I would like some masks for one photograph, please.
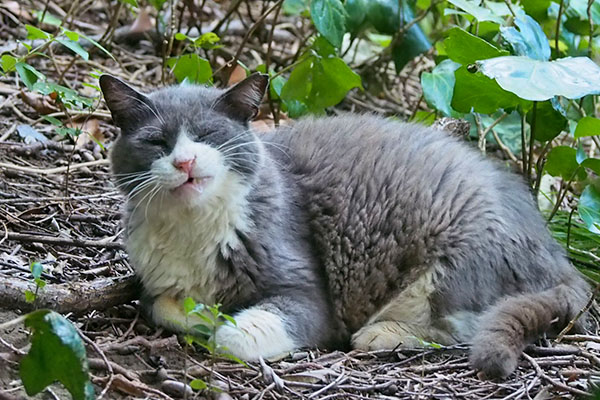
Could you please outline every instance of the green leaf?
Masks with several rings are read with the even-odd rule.
[[[32,396],[40,392],[55,381],[61,382],[71,394],[75,400],[86,400],[95,398],[93,387],[89,379],[89,370],[84,345],[76,330],[67,319],[54,312],[46,310],[40,310],[28,314],[24,324],[32,330],[31,347],[27,355],[20,362],[20,376],[26,391],[28,395]]]
[[[78,34],[82,37],[103,52],[107,55],[112,59],[116,61],[116,60],[112,54],[105,48],[99,43],[93,39],[83,34]]]
[[[446,116],[451,116],[457,113],[451,108],[451,104],[454,90],[455,80],[454,71],[461,65],[450,60],[444,60],[433,69],[431,73],[425,72],[421,74],[421,83],[424,97],[428,104],[441,112]]]
[[[583,166],[590,169],[596,173],[598,175],[600,175],[600,159],[594,158],[587,158],[580,164]]]
[[[186,297],[183,302],[183,306],[185,314],[188,315],[193,311],[196,305],[195,301],[190,297]]]
[[[491,21],[500,24],[504,22],[502,18],[496,15],[489,9],[479,6],[480,1],[468,0],[448,0],[448,2],[463,10],[474,17],[479,21]]]
[[[50,34],[38,28],[28,24],[26,24],[25,27],[28,33],[26,38],[29,40],[44,39],[48,39],[52,37]]]
[[[366,17],[367,8],[367,4],[368,0],[346,0],[344,5],[346,12],[347,16],[346,21],[346,27],[348,31],[354,34],[357,34],[365,21]]]
[[[431,45],[427,37],[418,24],[415,24],[405,33],[401,41],[395,43],[392,49],[392,56],[396,71],[400,72],[407,63],[417,56],[424,53],[430,49]],[[411,12],[407,7],[405,13]]]
[[[400,28],[401,22],[400,18],[399,3],[397,0],[366,0],[365,4],[366,6],[366,18],[378,32],[391,35],[395,34]]]
[[[78,43],[74,41],[66,39],[59,39],[61,38],[55,40],[58,42],[80,56],[85,60],[87,61],[89,58],[89,53]]]
[[[193,45],[198,48],[198,47],[209,50],[217,47],[216,45],[220,40],[219,36],[212,32],[208,32],[203,34],[199,37],[193,40]]]
[[[564,180],[577,179],[583,178],[582,173],[575,173],[580,171],[586,172],[579,168],[579,164],[576,158],[576,149],[568,146],[557,146],[549,152],[544,168],[550,175],[557,177],[561,176]]]
[[[537,103],[536,115],[535,134],[535,140],[542,142],[548,141],[554,139],[560,132],[566,128],[567,124],[567,120],[560,112],[555,110],[550,101]],[[531,110],[527,115],[527,121],[531,126],[533,118]]]
[[[33,262],[30,267],[30,268],[33,278],[40,278],[43,271],[43,265],[39,262]]]
[[[40,80],[45,79],[45,75],[36,70],[35,68],[29,65],[24,62],[18,62],[14,65],[20,78],[27,87],[27,88],[31,90],[34,84]]]
[[[548,9],[551,3],[551,0],[520,0],[525,12],[530,15],[535,19],[540,22],[547,19]]]
[[[316,28],[329,42],[337,48],[340,48],[346,28],[345,29],[346,12],[343,5],[340,0],[311,0],[310,7],[311,17]]]
[[[579,200],[578,211],[581,218],[589,230],[594,233],[600,234],[600,191],[591,184],[588,184],[582,193]]]
[[[33,291],[26,289],[24,293],[25,295],[25,299],[27,303],[32,303],[35,301],[36,297],[35,293]]]
[[[53,93],[57,94],[62,102],[74,107],[89,107],[93,105],[94,101],[93,99],[82,96],[74,90],[52,82],[38,81],[33,85],[31,89],[39,93],[46,95]]]
[[[477,65],[482,73],[490,78],[495,79],[503,89],[513,93],[523,99],[541,101],[548,100],[556,96],[563,96],[573,100],[591,94],[600,94],[600,67],[587,57],[564,58],[554,61],[541,61],[522,56],[506,56],[491,59],[478,61]]]
[[[575,138],[600,135],[600,119],[595,118],[587,116],[579,120],[574,134]]]
[[[515,95],[502,89],[495,81],[479,73],[472,73],[467,70],[467,66],[462,66],[455,71],[455,80],[454,93],[451,105],[454,110],[464,113],[470,113],[472,108],[476,112],[486,114],[490,114],[500,109],[510,109],[520,105],[526,109],[530,108],[530,103],[524,102]]]
[[[191,332],[192,332],[208,337],[212,335],[212,330],[209,326],[201,324],[197,324],[193,326],[192,325]]]
[[[44,281],[40,278],[35,278],[34,281],[37,287],[41,289],[42,289],[46,286],[46,282]]]
[[[307,0],[284,0],[282,7],[284,13],[288,15],[298,15],[307,9]]]
[[[0,61],[0,65],[1,65],[4,72],[7,73],[13,70],[14,69],[17,62],[16,58],[8,54],[5,54],[1,56]]]
[[[63,28],[62,29],[62,30],[66,37],[70,40],[75,42],[79,40],[80,35],[76,32]]]
[[[59,26],[62,22],[62,20],[53,14],[49,12],[46,9],[45,15],[42,10],[37,10],[33,12],[34,15],[40,23],[47,24],[55,26]],[[43,21],[41,20],[42,16],[43,15],[44,15],[44,17]]]
[[[226,314],[222,314],[222,317],[228,321],[235,326],[237,326],[237,322],[235,320],[232,316]]]
[[[312,90],[307,103],[310,108],[315,108],[319,110],[338,104],[352,88],[362,87],[361,80],[359,76],[349,68],[343,60],[337,57],[335,58],[325,58],[315,64],[313,75],[313,81]]]
[[[208,386],[206,382],[200,379],[195,379],[189,382],[190,386],[195,390],[203,390],[208,388]]]
[[[500,27],[502,37],[510,44],[517,55],[522,56],[526,56],[538,60],[544,61],[550,59],[550,47],[547,38],[539,24],[532,18],[526,14],[515,19],[515,23],[519,29],[519,31],[513,27]]]
[[[179,57],[173,57],[168,60],[167,64],[172,70],[178,82],[181,82],[187,79],[190,82],[199,84],[206,83],[210,83],[212,79],[212,69],[209,62],[205,59],[200,57],[196,54],[186,54]]]
[[[509,52],[497,48],[486,41],[458,27],[454,27],[449,30],[446,38],[443,42],[446,53],[451,60],[464,65],[473,63],[478,60],[487,59],[502,56],[509,55]]]

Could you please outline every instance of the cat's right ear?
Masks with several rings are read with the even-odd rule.
[[[122,81],[110,75],[105,74],[100,76],[99,83],[106,103],[112,115],[114,121],[120,128],[125,129],[140,123],[150,115],[154,113],[154,106],[149,98],[134,89]]]

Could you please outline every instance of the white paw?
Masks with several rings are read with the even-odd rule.
[[[365,326],[355,333],[352,337],[352,344],[353,348],[367,351],[380,350],[391,350],[400,347],[419,347],[419,340],[414,336],[409,335],[400,325],[400,323],[392,321],[385,321]]]
[[[286,331],[284,322],[280,316],[271,312],[255,308],[251,308],[238,313],[234,317],[238,326],[234,326],[229,323],[220,327],[216,333],[216,338],[217,344],[224,348],[223,351],[227,352],[243,360],[250,361],[257,361],[259,357],[268,358],[278,356],[295,350],[298,346]]]

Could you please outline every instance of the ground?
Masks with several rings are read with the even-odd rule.
[[[396,351],[332,353],[323,349],[304,349],[284,358],[245,365],[225,360],[214,360],[198,348],[185,347],[183,339],[154,327],[140,316],[132,270],[122,246],[122,229],[119,222],[122,199],[109,175],[108,151],[117,133],[105,108],[98,101],[91,111],[70,113],[68,127],[85,125],[85,133],[75,139],[57,134],[53,126],[40,118],[43,114],[65,119],[65,109],[53,108],[51,99],[26,91],[13,75],[0,77],[0,270],[0,325],[35,307],[49,307],[62,312],[75,324],[84,339],[96,393],[107,399],[204,397],[253,399],[272,398],[485,398],[526,399],[573,398],[591,392],[600,378],[600,342],[597,306],[592,307],[595,323],[588,335],[565,335],[559,345],[547,339],[527,349],[516,372],[504,381],[481,380],[468,364],[468,345]],[[127,37],[110,48],[118,61],[96,54],[90,61],[94,67],[112,73],[147,89],[160,84],[162,59],[154,54],[153,42],[148,38],[128,44]],[[416,72],[432,64],[424,57],[395,78],[396,96],[376,98],[368,93],[351,93],[339,108],[360,111],[377,111],[406,117],[425,105],[421,104]],[[28,334],[21,323],[0,331],[0,400],[26,397],[19,378],[18,361],[28,349]],[[57,64],[67,80],[83,92],[80,80],[95,84],[94,78],[87,75],[86,64],[57,49],[52,58],[31,59],[40,71],[51,71]],[[23,32],[17,21],[31,22],[31,10],[11,1],[0,6],[3,27],[0,36],[9,48]],[[109,15],[102,11],[103,3],[89,1],[72,12],[71,26],[86,31],[108,24]],[[29,267],[32,262],[41,262],[44,267],[42,278],[47,282],[34,304],[25,302],[25,289],[35,290]],[[287,30],[275,30],[280,47],[273,57],[296,52],[299,39],[290,36]],[[206,17],[213,22],[226,17],[228,1],[205,9]],[[232,18],[227,45],[241,41],[245,32],[239,20]],[[34,398],[70,398],[62,386],[56,384]],[[213,391],[192,391],[185,383],[198,377],[210,383]],[[47,3],[50,11],[62,17],[68,4]],[[264,112],[256,128],[270,129],[274,121]],[[217,63],[231,57],[226,48],[215,58]],[[237,13],[242,20],[252,11],[242,10]],[[247,43],[251,51],[261,40]],[[122,25],[133,22],[122,16]],[[597,261],[591,253],[589,264]],[[253,18],[261,15],[259,6]]]

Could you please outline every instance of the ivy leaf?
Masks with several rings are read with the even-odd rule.
[[[307,7],[307,0],[284,0],[283,5],[282,3],[282,8],[285,14],[290,15],[298,15],[305,11]]]
[[[367,0],[346,0],[344,6],[347,14],[346,23],[346,27],[348,31],[354,34],[358,33],[366,18],[367,6]]]
[[[515,19],[515,25],[520,29],[518,30],[513,27],[500,27],[502,37],[510,44],[517,55],[522,56],[527,56],[534,59],[544,61],[549,59],[551,54],[548,40],[541,27],[534,19],[527,15],[523,15]]]
[[[391,35],[395,34],[400,28],[400,21],[399,2],[396,0],[368,0],[365,5],[367,5],[366,18],[378,32]]]
[[[89,370],[84,345],[76,330],[69,321],[57,313],[47,310],[38,310],[27,315],[25,325],[32,330],[31,347],[27,355],[20,362],[20,376],[26,391],[28,395],[32,396],[40,392],[55,381],[60,381],[72,395],[74,400],[89,400],[95,397],[93,388],[89,378]]]
[[[352,88],[362,87],[360,77],[347,66],[342,59],[335,57],[324,58],[317,56],[308,56],[292,72],[288,80],[281,90],[281,98],[286,106],[291,117],[295,118],[307,112],[320,113],[327,107],[338,104]]]
[[[550,175],[556,177],[561,176],[564,180],[577,179],[584,179],[586,174],[584,170],[580,168],[576,158],[576,149],[568,146],[556,146],[549,153],[544,168]]]
[[[200,57],[196,54],[186,54],[179,57],[175,57],[171,58],[167,61],[167,65],[170,67],[178,82],[182,83],[185,79],[190,82],[199,84],[212,82],[212,69],[209,62],[205,59]]]
[[[446,53],[451,60],[464,65],[473,63],[478,60],[510,55],[509,51],[501,50],[484,40],[458,27],[454,27],[449,30],[446,38],[443,42]]]
[[[418,24],[415,24],[405,33],[401,41],[395,44],[392,50],[392,58],[393,58],[396,71],[400,72],[405,65],[411,60],[417,56],[427,51],[432,47],[427,37]],[[412,18],[412,12],[408,10],[405,13],[411,12],[409,21]]]
[[[329,42],[337,48],[341,47],[343,36],[346,31],[345,25],[346,21],[346,12],[342,3],[340,0],[312,0],[310,6],[311,17],[316,28]]]
[[[542,142],[548,141],[554,139],[560,132],[566,128],[567,124],[567,120],[560,112],[555,110],[550,101],[537,103],[535,130],[535,140]],[[531,125],[533,121],[532,110],[527,115],[527,122]]]
[[[431,73],[425,72],[421,74],[421,83],[424,97],[428,104],[441,112],[446,116],[451,116],[457,113],[451,108],[451,104],[455,85],[455,78],[454,71],[461,65],[451,60],[444,60],[433,69]]]
[[[591,94],[600,94],[600,67],[587,57],[562,58],[555,61],[542,61],[523,56],[507,56],[477,61],[478,69],[489,78],[495,79],[502,88],[517,95],[522,99],[540,101],[548,100],[556,96],[563,96],[573,100]]]
[[[479,21],[491,21],[500,24],[504,22],[502,18],[496,15],[490,10],[486,8],[480,6],[481,1],[467,0],[448,0],[448,2],[463,10],[474,17]]]
[[[451,105],[454,110],[464,113],[468,113],[472,110],[478,113],[489,114],[493,113],[499,109],[510,109],[520,105],[525,109],[529,108],[531,104],[520,99],[514,94],[504,90],[493,80],[479,73],[472,73],[467,70],[467,66],[462,66],[455,71],[455,83],[453,96]]]
[[[600,119],[592,117],[586,116],[579,120],[574,134],[575,138],[600,135]]]
[[[600,234],[600,192],[590,183],[583,191],[579,200],[578,211],[581,218],[589,230],[594,233]]]
[[[89,58],[89,53],[78,43],[74,41],[66,39],[56,39],[57,43],[58,42],[72,51],[82,57],[82,59],[83,59],[87,61]]]

